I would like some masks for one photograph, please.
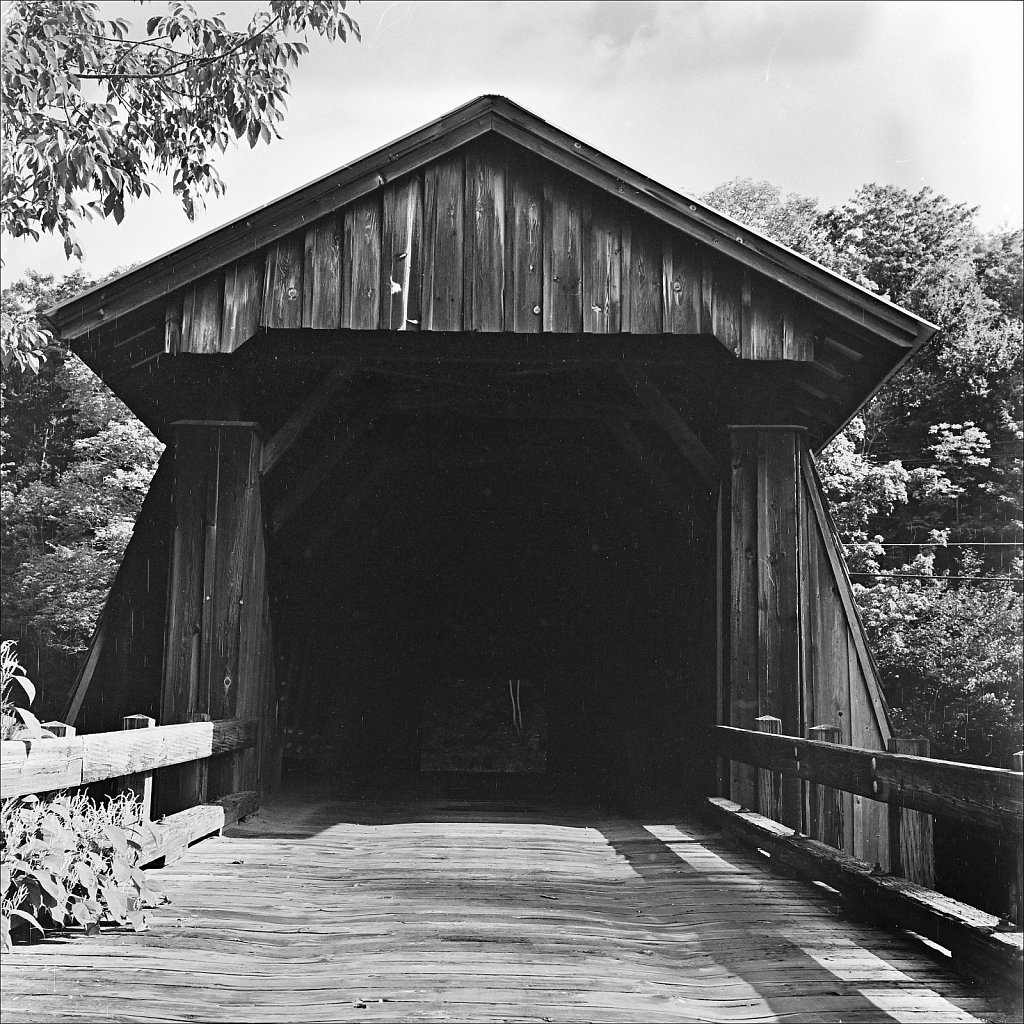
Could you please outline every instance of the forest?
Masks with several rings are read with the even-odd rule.
[[[1021,747],[1022,629],[1022,230],[978,231],[973,210],[924,188],[915,194],[893,186],[865,185],[842,205],[824,210],[810,197],[787,195],[768,183],[738,178],[703,196],[710,205],[939,325],[941,332],[820,455],[819,465],[899,734],[929,737],[933,756],[1004,767]],[[2,291],[4,322],[41,333],[43,358],[9,360],[2,377],[2,637],[18,641],[20,657],[39,688],[37,709],[46,717],[59,717],[163,447],[77,358],[47,338],[37,315],[49,305],[94,283],[78,272],[57,280],[31,273]]]

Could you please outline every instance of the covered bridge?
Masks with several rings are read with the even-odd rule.
[[[484,746],[505,735],[484,720],[498,701],[518,733],[531,732],[545,778],[621,802],[685,802],[717,793],[756,806],[757,769],[716,756],[707,739],[713,724],[752,728],[760,716],[780,718],[782,734],[805,737],[819,726],[837,743],[884,751],[890,735],[887,711],[812,457],[933,332],[934,326],[600,153],[506,99],[486,95],[293,193],[50,311],[56,330],[167,446],[74,690],[67,720],[84,732],[119,728],[123,715],[144,712],[162,724],[255,717],[258,745],[162,775],[157,800],[165,813],[236,790],[272,790],[280,780],[284,740],[295,766],[322,771],[430,768],[475,730]],[[886,807],[847,793],[840,818],[844,850],[886,867]],[[799,830],[810,812],[799,779],[788,776],[768,813]],[[458,724],[477,692],[479,718]]]

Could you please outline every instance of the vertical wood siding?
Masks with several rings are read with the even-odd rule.
[[[269,679],[266,570],[259,480],[262,445],[250,424],[179,424],[174,449],[172,517],[173,525],[164,649],[164,682],[159,722],[173,724],[204,718],[259,717],[266,709]],[[253,750],[213,758],[205,769],[190,765],[162,772],[159,799],[164,813],[233,791],[257,788],[259,759]],[[272,720],[263,719],[263,730],[275,728]]]
[[[809,727],[837,725],[841,743],[884,751],[890,735],[884,701],[837,538],[800,430],[780,428],[745,428],[732,431],[731,536],[728,723],[750,729],[759,714],[781,717],[783,734],[806,736]],[[880,803],[848,794],[843,797],[844,849],[860,858],[888,867],[886,808]],[[755,770],[733,763],[730,775],[731,797],[746,806],[756,806]],[[784,783],[781,819],[792,827],[803,828],[805,810],[798,782]]]
[[[131,538],[97,624],[63,719],[83,732],[119,730],[124,716],[138,713],[154,717],[159,713],[170,536],[173,450],[164,453],[139,514]]]
[[[260,328],[285,328],[553,333],[713,334],[739,358],[812,360],[814,356],[812,326],[806,305],[774,282],[630,208],[616,198],[525,153],[479,141],[395,181],[383,182],[379,191],[320,218],[168,298],[164,320],[167,352],[208,353],[233,351]]]

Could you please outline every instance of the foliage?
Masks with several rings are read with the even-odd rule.
[[[768,237],[822,263],[831,263],[832,255],[827,237],[820,224],[820,213],[816,200],[796,193],[791,193],[784,197],[778,187],[766,181],[758,181],[748,177],[734,179],[717,187],[702,197],[704,201],[727,216],[740,221]]]
[[[5,801],[0,809],[0,949],[11,950],[13,934],[21,924],[43,931],[43,926],[79,924],[90,934],[97,933],[102,919],[131,924],[137,931],[145,927],[144,904],[155,896],[137,862],[141,848],[138,799],[126,794],[99,804],[82,794],[60,794],[44,801],[33,795]],[[3,739],[52,740],[28,709],[15,706],[13,690],[17,687],[30,705],[36,690],[20,665],[14,643],[6,640],[0,647],[0,691],[3,708]]]
[[[173,189],[190,219],[206,194],[221,195],[225,186],[215,166],[216,155],[242,136],[251,146],[279,137],[292,69],[306,52],[309,32],[334,40],[360,36],[357,24],[345,13],[346,0],[273,0],[257,9],[243,31],[230,29],[222,16],[201,17],[188,2],[173,0],[135,36],[125,19],[102,20],[96,3],[85,0],[15,0],[5,12],[6,31],[2,73],[2,167],[0,171],[0,230],[15,237],[55,233],[63,239],[66,256],[82,256],[75,229],[85,219],[111,216],[120,223],[131,200],[152,194],[158,177],[170,174]],[[37,324],[21,310],[4,308],[2,320],[2,364],[36,368],[45,343]]]
[[[873,587],[856,589],[875,655],[883,666],[897,730],[903,734],[928,736],[932,742],[932,756],[953,760],[970,760],[1007,768],[1009,753],[1022,747],[1022,675],[1021,638],[1024,625],[1021,595],[999,582],[960,587],[938,575],[929,580],[934,557],[925,553],[903,568],[924,578],[920,580],[881,580]],[[980,572],[980,559],[967,557],[959,564],[960,572]],[[1013,571],[1019,576],[1021,567],[1018,559]]]
[[[127,794],[99,804],[82,795],[59,794],[45,801],[33,796],[4,801],[1,813],[2,820],[0,940],[5,951],[11,949],[13,928],[19,921],[41,931],[48,926],[81,925],[87,934],[97,934],[101,921],[108,920],[142,930],[147,925],[143,907],[156,897],[138,863],[141,847],[137,800]]]
[[[821,454],[817,465],[840,533],[898,729],[931,737],[936,755],[1004,766],[1021,743],[1021,613],[1020,582],[1022,430],[1022,293],[1021,230],[1005,230],[982,236],[975,227],[973,210],[924,188],[915,193],[894,186],[866,185],[847,203],[820,213],[812,201],[783,194],[768,183],[738,178],[705,197],[714,205],[937,324],[942,330]]]
[[[0,488],[2,507],[0,547],[5,569],[0,587],[3,602],[4,636],[20,638],[24,654],[34,655],[36,677],[44,682],[40,700],[54,714],[73,676],[77,655],[84,650],[128,540],[163,446],[80,360],[54,345],[37,374],[10,369],[2,377],[3,409],[0,421],[4,451]],[[7,289],[40,307],[82,284],[81,274],[61,282],[33,275]]]
[[[38,739],[50,734],[43,728],[28,707],[35,699],[36,693],[35,688],[18,659],[16,644],[8,639],[0,644],[0,738],[7,740],[18,738]],[[27,705],[23,708],[16,702],[15,697],[18,691]]]

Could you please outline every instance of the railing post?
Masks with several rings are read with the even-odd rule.
[[[42,722],[42,727],[52,733],[54,737],[61,738],[73,738],[76,734],[76,727],[59,721]]]
[[[903,877],[926,888],[934,889],[935,875],[933,832],[933,820],[930,814],[904,808],[891,801],[888,805],[889,847],[889,874]],[[924,757],[930,757],[930,740],[922,737],[891,737],[888,742],[889,752]]]
[[[781,774],[767,769],[759,769],[757,773],[757,812],[776,821],[780,820],[781,800]],[[781,735],[782,722],[778,717],[766,715],[755,719],[758,732]]]
[[[1024,842],[1018,834],[1016,849],[1016,874],[1014,882],[1015,890],[1012,895],[1012,910],[1014,921],[1018,930],[1024,930]],[[1024,773],[1024,751],[1013,753],[1013,771],[1020,773]]]
[[[146,824],[151,820],[152,806],[152,771],[147,771],[124,776],[120,781],[118,787],[118,793],[134,794],[140,800],[140,824]],[[127,730],[145,729],[155,727],[156,723],[154,718],[140,714],[136,715],[125,716],[122,721],[122,729]]]
[[[809,786],[809,806],[810,832],[812,837],[836,849],[843,849],[844,842],[843,811],[843,796],[839,790],[812,782]],[[839,744],[841,740],[841,728],[834,724],[824,724],[808,728],[808,739]]]

